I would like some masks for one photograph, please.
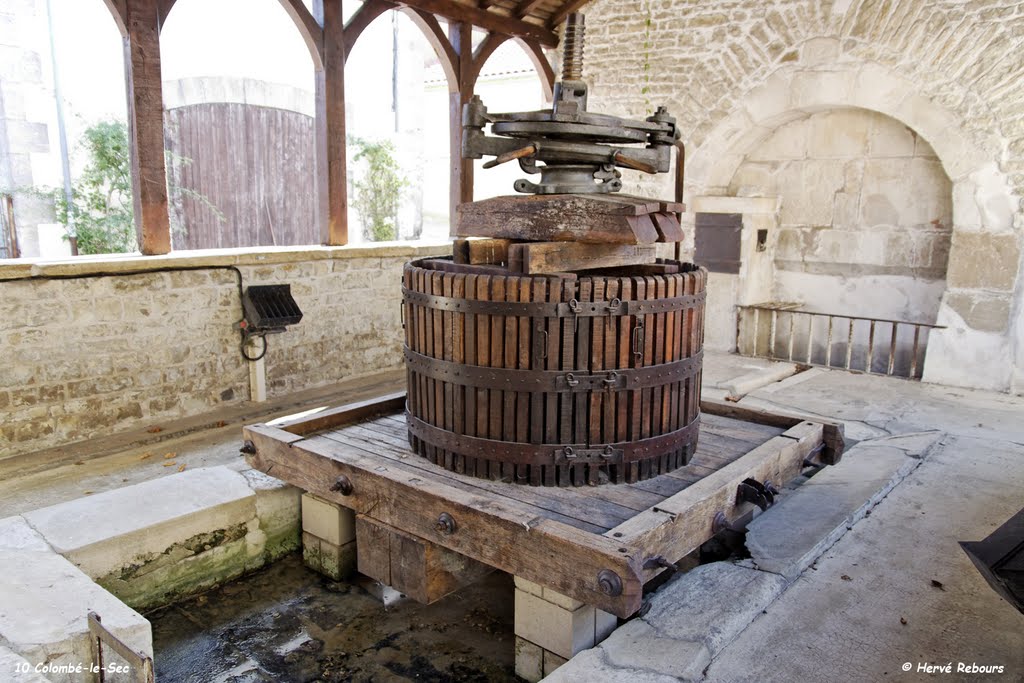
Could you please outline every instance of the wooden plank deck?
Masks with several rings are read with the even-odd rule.
[[[436,478],[464,490],[495,495],[518,501],[534,514],[558,520],[585,531],[602,534],[686,488],[708,474],[718,470],[784,432],[782,428],[743,422],[733,418],[708,415],[703,417],[698,448],[690,464],[674,472],[634,484],[574,487],[541,487],[511,484],[498,480],[484,480],[447,470],[414,453],[409,446],[404,417],[400,414],[390,414],[308,434],[307,438],[322,438],[371,457],[377,457],[425,477]]]
[[[730,521],[746,513],[752,506],[737,500],[737,486],[747,478],[780,486],[800,472],[808,461],[832,465],[842,453],[841,426],[806,421],[799,417],[751,411],[730,404],[704,403],[698,450],[685,468],[633,484],[569,487],[540,487],[504,480],[480,479],[452,471],[414,453],[409,447],[403,411],[405,394],[394,394],[377,400],[342,407],[275,426],[255,425],[245,428],[249,461],[257,469],[352,510],[370,520],[534,582],[626,618],[640,608],[644,584],[665,570],[647,561],[657,556],[677,561],[714,535],[716,515]],[[437,523],[443,515],[455,520],[454,528]]]

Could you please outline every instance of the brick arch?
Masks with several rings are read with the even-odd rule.
[[[1011,263],[1003,270],[1013,279],[1008,292],[1003,281],[1001,294],[992,294],[992,279],[974,265],[979,249],[999,253],[1000,245],[1020,251],[1021,229],[1014,222],[1020,200],[1014,194],[1008,178],[999,168],[1000,157],[985,150],[1001,149],[994,130],[986,138],[965,130],[959,115],[925,97],[912,82],[875,63],[829,65],[827,69],[803,67],[798,63],[778,70],[735,102],[733,109],[714,126],[691,157],[687,169],[688,196],[724,193],[745,155],[781,125],[814,112],[835,108],[857,107],[886,115],[909,127],[930,143],[953,184],[953,241],[949,262],[949,274],[937,321],[948,328],[935,334],[928,350],[924,379],[929,381],[1018,392],[1024,389],[1024,324],[1021,320],[1024,294],[1024,263]],[[999,313],[982,317],[977,307],[994,307]]]

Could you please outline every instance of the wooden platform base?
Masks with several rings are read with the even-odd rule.
[[[393,394],[382,399],[338,408],[277,426],[253,425],[244,429],[249,462],[257,469],[359,513],[363,524],[375,532],[364,537],[388,536],[388,550],[373,549],[365,565],[384,562],[391,574],[407,557],[426,566],[415,573],[422,585],[421,598],[427,600],[461,581],[460,575],[440,575],[427,565],[450,551],[479,563],[505,571],[624,618],[640,609],[644,584],[665,570],[655,558],[677,561],[714,535],[719,523],[744,515],[752,506],[737,499],[738,486],[748,478],[781,486],[810,463],[833,464],[842,453],[842,427],[794,417],[750,410],[731,404],[705,401],[697,452],[687,467],[637,484],[561,489],[544,489],[468,477],[433,464],[409,451],[404,414],[405,394]],[[398,547],[411,549],[400,558],[392,557]]]

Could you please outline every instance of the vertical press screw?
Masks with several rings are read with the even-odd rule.
[[[584,22],[584,15],[574,12],[567,16],[563,37],[562,81],[577,81],[582,80],[583,64],[584,38],[585,31]]]

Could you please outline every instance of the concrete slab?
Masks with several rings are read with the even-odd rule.
[[[670,676],[683,681],[700,680],[703,670],[711,661],[711,654],[702,642],[682,641],[661,636],[655,628],[643,620],[633,620],[615,631],[601,646],[609,663],[620,669],[642,670]]]
[[[956,438],[940,443],[919,466],[876,507],[872,514],[854,527],[762,615],[715,659],[708,671],[708,681],[756,681],[785,683],[796,680],[921,681],[918,664],[953,664],[952,680],[974,680],[978,677],[956,672],[959,663],[1004,666],[1003,673],[992,680],[1020,680],[1024,674],[1024,617],[992,591],[956,542],[983,538],[1021,508],[1024,485],[1024,445],[968,438]]]
[[[754,570],[726,562],[718,562],[700,566],[672,580],[650,597],[651,607],[643,619],[662,635],[676,640],[703,643],[713,656],[739,634],[753,619],[785,589],[789,581],[778,575]]]
[[[678,679],[672,676],[644,670],[617,667],[607,661],[604,651],[600,647],[585,651],[574,657],[567,663],[543,680],[549,683],[621,683],[625,681],[632,683],[678,683]]]
[[[242,525],[256,517],[256,497],[243,476],[226,468],[218,467],[186,471],[165,479],[151,481],[25,513],[24,518],[56,551],[70,560],[91,577],[96,578],[139,562],[141,558],[162,553],[169,548],[205,534]]]
[[[14,516],[0,520],[0,550],[29,550],[45,552],[52,550],[40,534],[30,527],[22,516]]]
[[[88,666],[92,662],[86,616],[89,611],[94,611],[101,616],[105,626],[128,645],[151,656],[153,652],[150,625],[147,620],[98,585],[70,562],[54,553],[31,550],[6,550],[0,554],[0,576],[5,577],[0,587],[0,640],[32,665],[48,665],[51,672],[67,666],[72,672],[46,674],[49,679],[58,683],[68,683],[88,680],[88,674],[73,673],[78,665]],[[124,675],[107,677],[110,681],[129,680]]]
[[[3,675],[5,680],[11,683],[48,683],[48,680],[42,674],[35,671],[35,666],[8,648],[0,645],[0,671]]]
[[[904,449],[861,443],[846,453],[839,465],[822,470],[749,524],[746,543],[754,567],[795,579],[842,536],[916,467],[920,461],[905,454]],[[941,438],[941,434],[932,433],[930,442],[935,443]]]

